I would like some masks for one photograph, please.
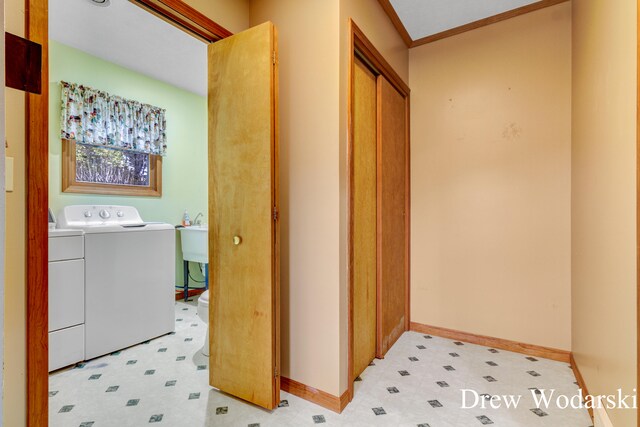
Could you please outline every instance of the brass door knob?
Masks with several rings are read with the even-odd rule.
[[[233,244],[237,246],[241,244],[242,240],[243,239],[239,236],[234,236],[233,239]]]

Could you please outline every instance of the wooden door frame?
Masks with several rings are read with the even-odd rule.
[[[40,95],[26,94],[25,122],[26,126],[25,148],[26,164],[26,266],[26,338],[26,421],[28,427],[44,427],[48,425],[48,223],[48,158],[49,154],[48,137],[49,92],[48,31],[48,0],[25,0],[25,38],[42,45],[42,67],[41,71],[42,91]],[[172,0],[158,0],[164,5],[162,18],[172,23],[188,33],[197,37],[185,22],[204,28],[221,39],[233,34],[182,1]]]
[[[348,364],[348,398],[350,402],[353,398],[354,392],[353,383],[355,379],[353,372],[354,362],[354,309],[353,305],[354,295],[354,166],[354,84],[354,70],[356,58],[356,52],[375,68],[380,75],[384,76],[405,99],[406,109],[406,145],[405,188],[406,194],[405,203],[406,216],[405,225],[405,331],[409,330],[410,320],[410,128],[410,89],[352,19],[349,20],[349,45],[348,100],[347,110],[348,118],[348,135],[347,150],[348,178],[347,192],[348,214],[347,232],[348,240]]]

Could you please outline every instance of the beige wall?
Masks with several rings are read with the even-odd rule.
[[[220,25],[232,32],[236,33],[249,28],[249,0],[184,0],[184,2],[201,12]]]
[[[572,292],[573,296],[572,345],[578,366],[591,394],[610,394],[622,387],[629,393],[636,385],[637,356],[636,217],[636,184],[637,20],[637,1],[575,0],[573,6],[573,103],[572,180]],[[635,427],[637,414],[632,410],[610,411],[613,424],[622,427]]]
[[[339,44],[340,60],[339,73],[340,77],[339,148],[338,156],[339,168],[339,196],[340,204],[339,209],[340,299],[340,391],[344,392],[348,386],[348,267],[347,239],[348,207],[347,203],[348,175],[347,155],[348,151],[348,129],[347,125],[348,113],[347,109],[349,92],[349,61],[350,47],[349,20],[352,19],[402,79],[407,83],[409,82],[409,51],[386,14],[377,1],[365,0],[340,0],[339,32],[340,36]]]
[[[415,322],[528,343],[569,350],[571,345],[570,240],[571,4],[558,5],[410,50],[411,122],[412,233],[411,238],[411,319]]]
[[[340,260],[338,252],[339,242],[339,124],[338,23],[339,9],[338,0],[253,0],[251,4],[251,26],[270,20],[278,29],[279,68],[281,232],[282,375],[334,395],[339,395],[340,338],[339,306]]]
[[[24,120],[25,102],[25,93],[8,88],[5,92],[6,112],[6,138],[8,146],[6,155],[14,158],[14,191],[6,194],[6,231],[4,331],[5,336],[4,357],[4,426],[21,426],[25,424],[25,413],[26,389],[25,376],[26,344],[25,337],[26,327],[25,306],[26,302],[25,283],[25,200],[25,124]],[[14,34],[24,37],[24,0],[5,0],[5,30]]]
[[[282,369],[285,376],[339,397],[348,387],[347,292],[346,224],[347,220],[346,194],[348,45],[349,41],[348,26],[349,18],[353,18],[400,75],[406,79],[408,75],[408,51],[379,4],[364,0],[326,1],[251,0],[251,26],[270,19],[279,30],[280,122],[282,221]]]

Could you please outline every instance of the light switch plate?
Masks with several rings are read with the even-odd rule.
[[[5,157],[5,184],[6,192],[13,192],[14,182],[13,176],[14,176],[14,157]]]

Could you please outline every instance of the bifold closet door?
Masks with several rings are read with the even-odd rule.
[[[210,384],[222,391],[268,409],[274,409],[279,403],[280,380],[279,373],[279,307],[277,197],[277,151],[276,104],[277,88],[275,27],[270,23],[266,23],[209,45],[208,51],[209,203],[209,245],[211,280],[209,317],[210,337]]]
[[[376,351],[376,186],[376,149],[377,135],[376,128],[377,112],[376,101],[377,95],[376,76],[363,64],[357,59],[354,66],[353,89],[353,180],[353,318],[354,323],[353,366],[353,378],[358,377],[375,357]]]
[[[382,358],[406,329],[406,285],[407,281],[406,272],[406,184],[407,116],[406,99],[382,76],[378,76],[377,82],[378,96],[377,110],[378,114],[378,149],[377,153],[378,169],[377,201],[378,205],[377,267],[378,282],[378,317],[377,321],[378,333],[376,356]]]

